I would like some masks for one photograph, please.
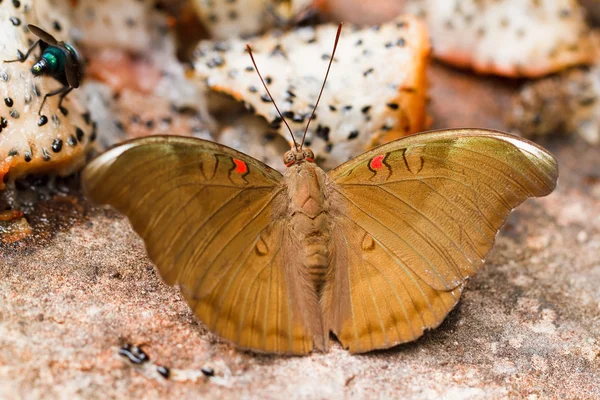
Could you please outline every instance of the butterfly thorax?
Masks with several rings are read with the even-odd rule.
[[[318,294],[324,282],[329,263],[330,253],[329,247],[331,232],[331,224],[329,216],[329,204],[326,193],[327,181],[327,176],[325,172],[313,163],[304,161],[288,167],[285,174],[285,181],[288,189],[289,203],[288,209],[291,227],[291,235],[295,245],[299,250],[302,260],[301,264],[305,267]]]

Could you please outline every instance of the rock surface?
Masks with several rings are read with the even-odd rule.
[[[92,207],[76,195],[60,195],[41,203],[27,216],[37,235],[13,244],[0,244],[0,398],[232,398],[442,398],[600,398],[600,160],[595,149],[576,139],[541,143],[556,154],[562,171],[558,188],[550,197],[528,201],[512,214],[484,268],[468,285],[458,306],[441,326],[414,343],[361,356],[352,356],[335,344],[329,353],[297,358],[258,356],[241,352],[209,333],[197,322],[176,289],[165,287],[148,261],[141,240],[134,235],[127,221],[113,211]],[[432,71],[431,110],[435,128],[467,126],[504,129],[502,114],[515,88],[505,80],[481,79],[435,65]],[[151,360],[138,367],[117,354],[120,347],[128,343],[140,345]],[[171,369],[169,380],[156,371],[160,365]],[[208,377],[200,371],[204,367],[213,369],[214,377]]]

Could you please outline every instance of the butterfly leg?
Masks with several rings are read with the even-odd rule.
[[[33,50],[39,45],[41,41],[39,40],[38,40],[29,48],[25,54],[24,54],[19,50],[17,50],[17,59],[11,60],[5,60],[3,61],[4,63],[23,62],[27,59]]]

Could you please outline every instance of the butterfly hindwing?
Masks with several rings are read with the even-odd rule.
[[[558,172],[556,161],[549,153],[532,143],[498,132],[471,129],[434,132],[416,135],[381,146],[345,163],[328,174],[334,183],[330,186],[331,212],[334,228],[334,267],[324,292],[325,318],[344,345],[354,352],[363,352],[415,339],[426,329],[438,326],[457,301],[464,282],[481,267],[494,242],[495,237],[511,210],[527,198],[547,195],[555,188]]]
[[[211,142],[190,138],[158,136],[127,142],[108,151],[91,162],[82,173],[85,194],[97,203],[110,204],[129,218],[134,229],[143,238],[149,255],[168,284],[177,284],[196,315],[212,330],[242,347],[261,351],[294,354],[303,354],[312,351],[312,339],[299,315],[298,292],[284,261],[286,254],[285,238],[287,226],[279,216],[286,200],[281,174],[247,155]]]

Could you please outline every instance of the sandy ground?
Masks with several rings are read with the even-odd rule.
[[[352,357],[336,343],[329,353],[297,358],[258,356],[238,351],[208,332],[195,319],[177,291],[164,285],[147,259],[141,240],[134,235],[126,220],[113,211],[89,206],[76,193],[41,202],[28,217],[37,235],[14,244],[0,244],[0,398],[225,398],[437,398],[458,399],[497,398],[600,398],[600,151],[574,139],[541,143],[555,153],[561,165],[558,190],[547,198],[530,200],[512,214],[484,268],[467,286],[460,303],[441,326],[416,342],[390,350]],[[479,80],[463,73],[437,66],[432,69],[432,113],[437,128],[467,126],[505,128],[502,118],[515,84],[504,80]],[[140,345],[152,361],[138,367],[117,354],[120,347],[128,343]],[[172,369],[168,380],[156,372],[160,364]],[[206,377],[200,370],[205,366],[214,369],[215,377]]]

